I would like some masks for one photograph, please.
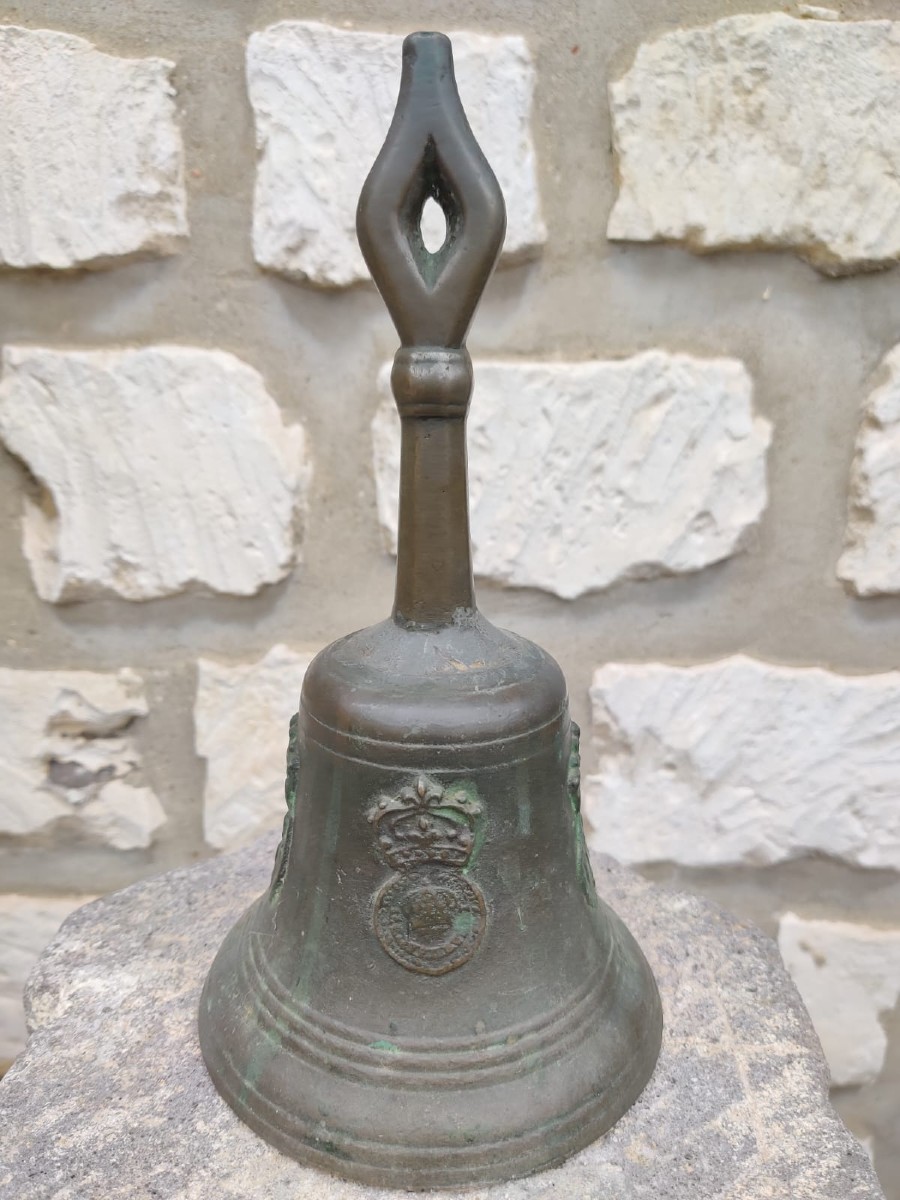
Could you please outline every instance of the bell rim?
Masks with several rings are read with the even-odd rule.
[[[440,1121],[416,1140],[409,1132],[400,1140],[365,1138],[356,1131],[326,1127],[296,1107],[289,1111],[239,1068],[216,1019],[207,1019],[209,990],[216,987],[217,956],[204,987],[199,1016],[199,1039],[204,1061],[217,1090],[242,1121],[272,1145],[303,1164],[360,1184],[420,1191],[450,1187],[472,1187],[513,1179],[551,1168],[602,1136],[625,1114],[646,1086],[658,1062],[663,1026],[661,1003],[653,975],[639,946],[614,911],[603,905],[621,954],[611,953],[601,986],[594,988],[606,1007],[611,1007],[629,984],[620,971],[608,967],[625,960],[641,979],[640,1021],[630,1022],[618,1071],[598,1079],[595,1087],[567,1110],[528,1128],[466,1145],[443,1136]],[[439,1075],[422,1078],[420,1086],[405,1092],[430,1097],[434,1106],[458,1095],[462,1104],[474,1085],[486,1091],[535,1087],[547,1067],[564,1074],[567,1064],[583,1061],[586,1052],[584,1029],[596,1039],[603,1028],[602,1016],[588,1010],[589,1019],[569,1037],[563,1035],[548,1045],[548,1056],[524,1071],[521,1058],[496,1078],[439,1085]],[[350,1086],[370,1091],[382,1106],[396,1080],[376,1070],[369,1076],[348,1081]],[[305,1071],[310,1079],[332,1077],[329,1068],[291,1055],[298,1077]],[[251,908],[231,934],[250,933],[245,923]],[[229,936],[219,952],[229,954],[234,944]],[[235,1001],[235,1013],[249,1009]],[[259,1014],[250,1010],[250,1026]]]
[[[515,1180],[555,1168],[606,1134],[634,1104],[649,1082],[658,1064],[658,1044],[647,1068],[643,1055],[636,1055],[614,1076],[604,1082],[604,1092],[616,1092],[615,1102],[590,1120],[589,1114],[597,1099],[590,1095],[571,1111],[514,1137],[506,1137],[469,1146],[412,1146],[407,1142],[388,1143],[383,1140],[366,1140],[340,1132],[340,1150],[329,1131],[299,1137],[286,1129],[284,1122],[272,1123],[245,1102],[247,1091],[275,1111],[279,1109],[254,1087],[235,1090],[204,1054],[204,1060],[216,1090],[242,1121],[267,1142],[303,1165],[357,1184],[414,1192],[460,1187],[471,1188]],[[552,1137],[555,1143],[550,1154],[546,1149]],[[459,1161],[448,1164],[448,1157]]]

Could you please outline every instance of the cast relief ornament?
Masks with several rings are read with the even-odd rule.
[[[458,782],[446,787],[420,775],[415,782],[402,787],[396,794],[378,796],[366,814],[376,836],[377,854],[398,873],[380,888],[374,902],[374,929],[380,945],[391,958],[410,971],[427,975],[442,975],[465,964],[477,950],[485,931],[488,910],[481,889],[463,874],[476,846],[476,820],[483,810],[472,785]]]

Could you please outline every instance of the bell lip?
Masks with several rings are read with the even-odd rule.
[[[235,975],[227,963],[233,950],[238,949],[256,904],[267,902],[264,895],[239,921],[220,948],[202,991],[198,1024],[200,1047],[206,1067],[218,1092],[244,1123],[276,1148],[305,1165],[362,1185],[417,1192],[445,1188],[468,1188],[509,1181],[555,1167],[602,1136],[631,1108],[655,1072],[662,1041],[663,1019],[661,1002],[654,976],[637,942],[617,915],[601,901],[632,971],[614,973],[606,988],[619,987],[618,997],[632,1000],[631,1019],[622,1023],[617,1044],[628,1043],[627,1051],[620,1054],[620,1067],[611,1078],[600,1073],[595,1087],[566,1111],[511,1134],[463,1145],[415,1144],[414,1136],[393,1128],[393,1140],[384,1135],[369,1138],[327,1127],[296,1107],[290,1112],[267,1096],[261,1080],[251,1081],[236,1067],[231,1049],[245,1031],[257,1032],[254,1008],[234,986]],[[449,1100],[463,1107],[471,1093],[471,1082],[448,1088],[446,1081],[431,1091],[418,1085],[416,1093],[436,1114],[435,1129],[448,1127],[440,1117]],[[590,1035],[572,1046],[571,1038],[552,1068],[564,1075],[570,1065],[592,1052],[600,1064],[604,1057],[598,1022]],[[298,1098],[315,1094],[315,1080],[329,1075],[292,1053],[296,1079],[294,1093]],[[223,1035],[209,1015],[210,991],[223,989],[230,981],[232,1005]],[[525,1069],[510,1079],[487,1085],[489,1090],[536,1088],[547,1061],[542,1055],[540,1068]],[[356,1085],[372,1096],[372,1113],[385,1112],[391,1084],[378,1075]],[[634,1000],[635,970],[640,1000]]]

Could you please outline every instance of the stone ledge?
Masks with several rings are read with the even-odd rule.
[[[25,998],[32,1039],[0,1086],[0,1126],[7,1134],[6,1164],[0,1168],[1,1200],[254,1200],[352,1200],[396,1194],[335,1180],[286,1159],[243,1126],[216,1093],[201,1061],[195,1030],[199,989],[217,945],[241,911],[267,885],[275,841],[271,835],[238,853],[153,879],[82,908],[68,920],[33,972]],[[466,1200],[643,1200],[884,1200],[864,1150],[846,1130],[828,1101],[826,1068],[812,1025],[771,941],[704,900],[654,887],[603,858],[593,860],[600,891],[632,928],[654,968],[663,998],[666,1028],[658,1069],[640,1100],[610,1133],[559,1168],[524,1180],[463,1194]]]

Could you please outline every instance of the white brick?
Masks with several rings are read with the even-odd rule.
[[[769,422],[753,414],[751,379],[742,364],[732,359],[701,359],[656,350],[620,361],[571,363],[478,362],[468,433],[473,551],[476,573],[509,585],[540,588],[569,599],[624,579],[694,571],[736,553],[767,503],[765,456],[771,433]],[[390,394],[389,365],[378,376],[382,402],[372,424],[379,517],[395,550],[399,469],[399,420]]]
[[[736,247],[793,249],[823,272],[836,274],[885,266],[900,257],[900,126],[895,118],[900,104],[900,25],[889,21],[841,22],[796,19],[777,13],[729,17],[708,26],[676,30],[640,47],[632,68],[609,89],[621,189],[608,223],[610,239],[683,241],[696,251]]]
[[[39,897],[6,894],[0,896],[0,1062],[14,1058],[26,1043],[26,1028],[22,1000],[24,984],[39,955],[54,936],[65,918],[73,911],[93,898],[89,896]]]
[[[67,268],[128,256],[171,253],[187,232],[181,139],[175,117],[174,91],[169,78],[175,64],[159,58],[121,58],[100,52],[84,39],[60,32],[0,26],[0,107],[4,115],[0,133],[3,185],[0,189],[0,262],[9,266]]]
[[[886,381],[869,395],[857,441],[851,476],[849,517],[845,537],[845,550],[838,563],[838,576],[850,584],[854,591],[862,597],[900,592],[900,344],[889,352],[882,365],[887,377]]]
[[[80,671],[35,671],[0,669],[0,833],[21,837],[51,829],[59,820],[78,827],[80,835],[121,849],[146,848],[166,818],[158,799],[149,788],[130,784],[129,777],[142,765],[129,727],[148,712],[141,680],[127,668],[113,675]]]
[[[396,102],[401,62],[401,38],[395,35],[341,30],[313,22],[283,21],[251,36],[247,56],[247,83],[255,117],[259,153],[253,221],[254,256],[261,266],[324,286],[345,286],[370,278],[355,239],[355,212],[362,184],[385,138]],[[452,38],[460,94],[474,131],[508,199],[507,258],[526,257],[545,241],[530,124],[534,72],[526,45],[521,37],[453,33]]]
[[[22,458],[45,491],[42,503],[25,500],[24,547],[39,596],[61,603],[112,593],[130,600],[144,600],[194,588],[248,596],[288,574],[295,560],[294,510],[304,502],[308,473],[302,428],[285,424],[258,371],[223,351],[164,345],[138,349],[66,352],[39,347],[6,348],[0,396],[0,434],[12,452]]]
[[[764,865],[817,853],[865,867],[900,868],[900,671],[868,676],[844,676],[816,668],[783,667],[738,656],[696,667],[612,664],[596,670],[591,691],[597,770],[586,781],[585,811],[592,829],[590,844],[627,863],[669,861],[691,866]]]
[[[298,711],[303,676],[313,656],[297,653],[283,645],[274,646],[259,662],[231,666],[203,659],[198,662],[198,682],[194,716],[197,753],[206,759],[207,771],[204,798],[204,837],[210,845],[223,849],[244,845],[265,830],[280,826],[285,814],[284,782],[290,718]]]
[[[878,929],[862,924],[816,919],[811,921],[787,912],[779,923],[779,949],[811,1016],[827,1058],[834,1086],[862,1085],[876,1079],[884,1064],[887,1041],[881,1019],[889,1014],[900,999],[900,929]]]

